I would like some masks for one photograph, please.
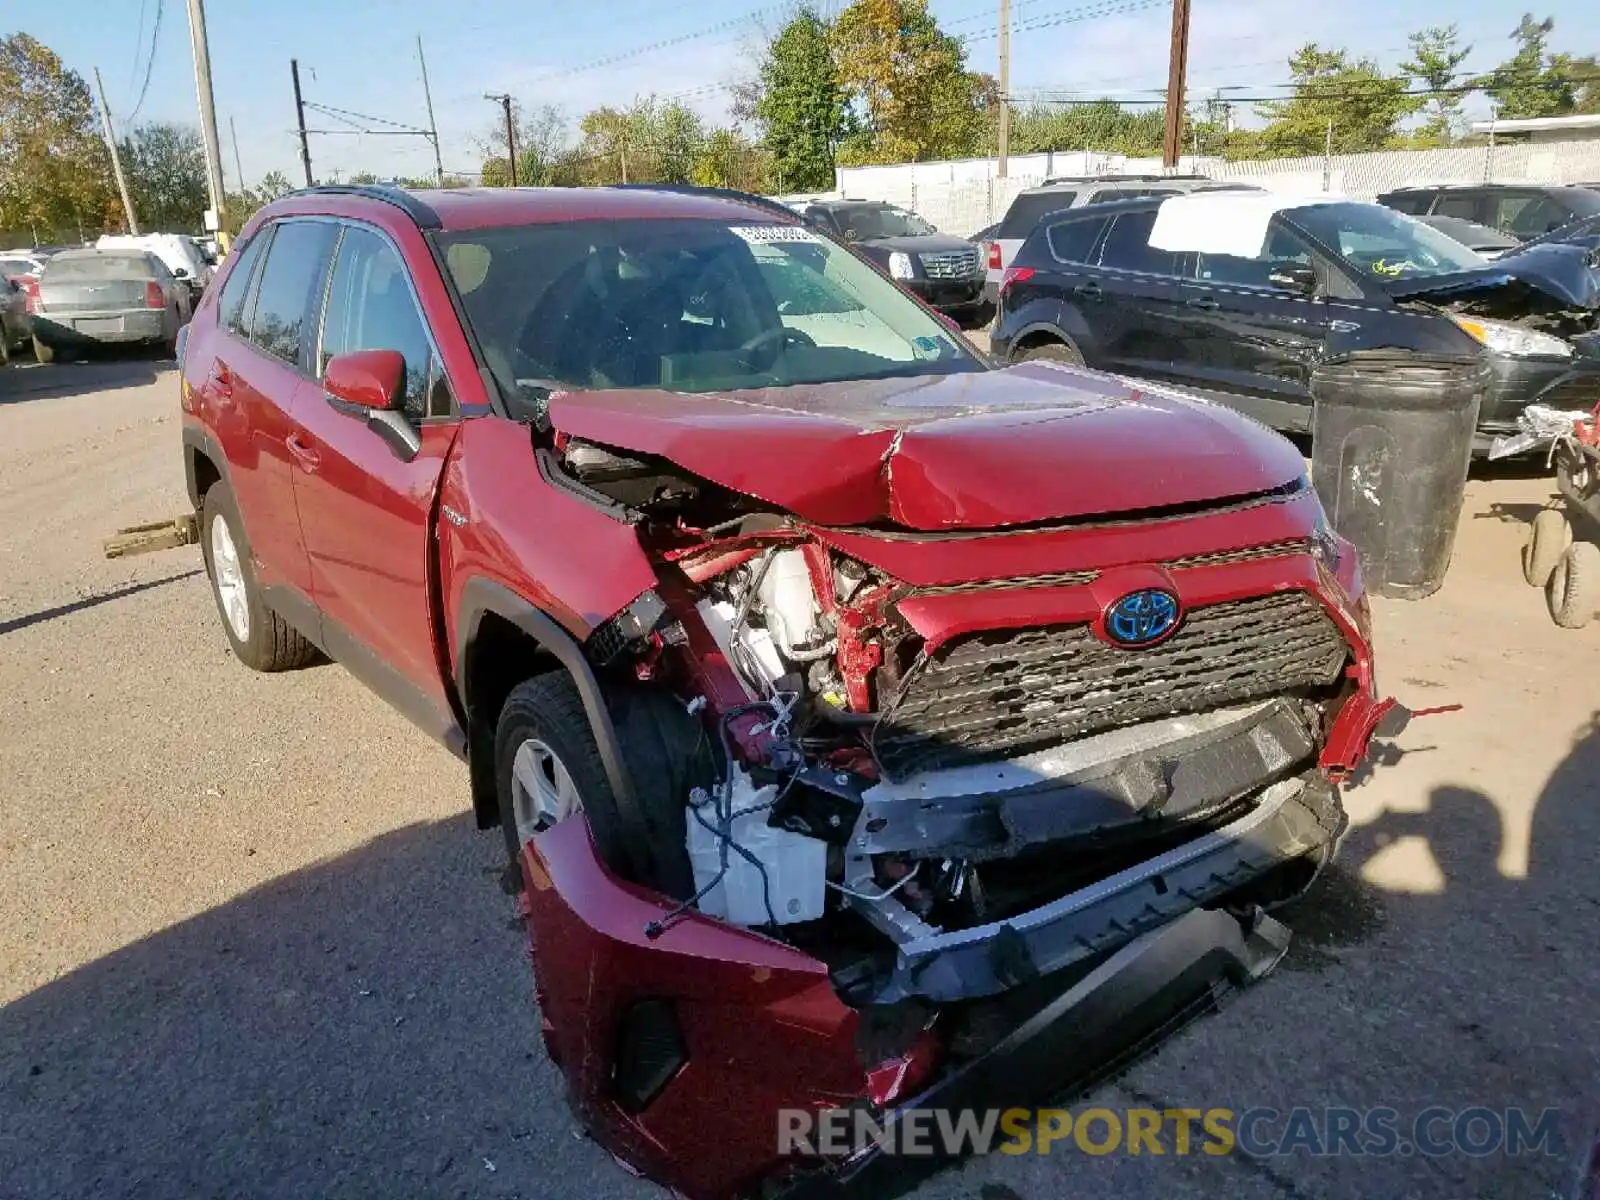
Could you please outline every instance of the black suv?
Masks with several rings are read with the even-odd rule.
[[[853,246],[909,291],[966,325],[987,319],[983,293],[984,269],[976,243],[942,233],[921,217],[880,201],[847,200],[815,202],[802,207],[804,221]]]
[[[1450,355],[1485,353],[1494,368],[1494,383],[1481,411],[1477,449],[1514,428],[1517,411],[1534,399],[1568,408],[1591,407],[1600,399],[1600,335],[1596,331],[1600,291],[1583,249],[1559,244],[1532,248],[1493,264],[1423,223],[1370,202],[1297,200],[1263,193],[1215,192],[1118,202],[1046,216],[1023,244],[1001,287],[992,352],[1002,360],[1046,358],[1184,386],[1287,432],[1310,429],[1310,377],[1317,362],[1349,351],[1371,349]]]
[[[1481,185],[1445,185],[1403,188],[1376,197],[1378,203],[1409,215],[1454,217],[1497,229],[1525,242],[1540,237],[1582,217],[1600,215],[1600,191],[1580,185]]]

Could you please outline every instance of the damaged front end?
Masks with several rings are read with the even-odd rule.
[[[1288,936],[1266,911],[1303,892],[1331,858],[1345,823],[1336,785],[1364,759],[1369,739],[1392,705],[1374,693],[1368,615],[1353,551],[1328,529],[1304,479],[1263,480],[1257,490],[1115,514],[1055,512],[1005,528],[913,528],[872,517],[868,496],[807,481],[805,494],[830,513],[859,509],[862,524],[829,524],[680,467],[664,456],[565,432],[559,424],[541,459],[544,476],[631,522],[658,584],[593,634],[585,651],[605,675],[670,691],[698,718],[720,764],[715,781],[683,796],[694,895],[676,902],[613,875],[577,822],[557,824],[525,847],[526,904],[547,1043],[591,1132],[629,1164],[691,1196],[736,1196],[773,1183],[881,1195],[886,1185],[874,1158],[786,1160],[778,1155],[777,1110],[861,1106],[890,1117],[899,1105],[1041,1104],[1275,964]],[[881,444],[882,479],[911,480],[934,456],[896,434]],[[881,509],[936,513],[937,504],[900,495]]]

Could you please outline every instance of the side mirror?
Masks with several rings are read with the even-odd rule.
[[[332,357],[324,367],[323,386],[331,403],[342,412],[365,420],[367,427],[380,437],[400,459],[410,462],[421,450],[421,436],[404,414],[406,367],[404,356],[395,350],[375,349],[350,352]]]
[[[1315,294],[1317,287],[1316,271],[1312,267],[1295,264],[1284,264],[1273,267],[1268,274],[1268,280],[1273,286],[1302,295],[1310,296]]]

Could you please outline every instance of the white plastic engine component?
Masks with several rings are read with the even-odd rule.
[[[738,610],[731,602],[702,600],[695,606],[703,622],[723,653],[742,675],[744,664],[751,658],[761,677],[759,682],[766,685],[768,689],[788,671],[779,656],[769,631],[746,626],[739,634],[739,641],[748,654],[737,653],[733,648],[733,623]]]
[[[781,550],[773,555],[757,591],[763,608],[767,627],[771,632],[780,652],[788,652],[797,647],[804,648],[812,641],[816,623],[816,603],[809,569],[802,550]]]
[[[778,792],[775,784],[756,789],[746,772],[736,769],[728,812],[736,814],[728,824],[727,871],[698,901],[704,914],[741,926],[794,923],[819,919],[824,913],[827,846],[824,842],[767,824],[768,808]],[[716,799],[688,812],[687,844],[697,891],[708,887],[723,869],[724,838],[720,831],[724,820]],[[732,847],[739,846],[759,862],[766,875],[741,853]]]

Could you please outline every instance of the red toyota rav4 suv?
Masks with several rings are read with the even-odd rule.
[[[999,369],[850,250],[759,199],[678,188],[421,192],[319,188],[273,203],[255,217],[196,315],[181,356],[184,456],[223,627],[239,660],[264,671],[335,657],[464,758],[480,825],[501,827],[520,872],[546,1043],[588,1128],[623,1159],[691,1196],[730,1196],[758,1187],[881,1196],[894,1173],[930,1161],[780,1144],[778,1111],[848,1106],[892,1125],[917,1109],[1040,1103],[1279,959],[1289,934],[1263,910],[1306,889],[1345,826],[1337,789],[1392,704],[1374,694],[1367,610],[1351,548],[1329,532],[1294,447],[1250,420],[1168,390],[1046,362]]]

